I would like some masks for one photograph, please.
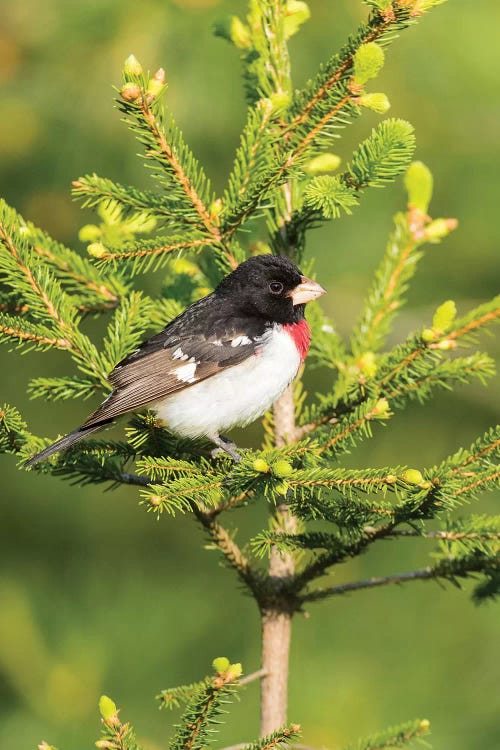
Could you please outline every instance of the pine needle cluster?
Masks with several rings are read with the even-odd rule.
[[[124,426],[123,440],[87,440],[35,467],[34,471],[81,484],[136,485],[141,506],[156,516],[189,513],[204,530],[211,543],[266,614],[287,612],[290,617],[315,602],[368,588],[424,580],[455,584],[474,578],[473,597],[478,603],[500,595],[500,516],[463,515],[463,508],[500,484],[500,427],[496,426],[432,467],[345,468],[341,458],[366,439],[374,438],[398,409],[475,380],[486,382],[495,371],[489,355],[472,349],[478,333],[500,321],[500,296],[459,314],[453,301],[437,299],[435,315],[392,349],[385,344],[428,243],[440,242],[457,227],[455,218],[431,218],[432,176],[427,166],[413,160],[415,137],[411,124],[399,119],[384,119],[347,159],[345,167],[332,148],[344,128],[367,108],[383,115],[390,106],[385,94],[370,90],[395,38],[440,0],[371,0],[368,19],[302,90],[292,90],[287,41],[310,16],[307,4],[293,0],[251,0],[247,19],[229,17],[216,28],[240,54],[249,114],[224,192],[219,197],[184,140],[170,111],[164,70],[149,75],[132,55],[126,62],[116,101],[125,123],[137,137],[154,181],[148,192],[89,173],[73,182],[74,197],[97,211],[96,223],[81,228],[80,237],[87,245],[87,256],[64,247],[0,201],[0,337],[10,347],[68,353],[67,377],[36,377],[27,385],[30,396],[48,401],[102,397],[109,391],[107,375],[147,334],[160,329],[189,303],[202,296],[252,252],[275,252],[303,262],[307,233],[324,222],[355,211],[369,188],[380,188],[404,173],[407,193],[349,341],[344,341],[318,307],[310,312],[313,348],[308,362],[330,370],[332,389],[306,399],[299,384],[294,387],[294,415],[285,432],[278,425],[277,413],[265,415],[263,448],[244,451],[241,463],[234,467],[227,458],[210,459],[207,444],[179,439],[149,413],[134,414]],[[215,677],[161,693],[162,706],[188,704],[171,749],[204,747],[221,712],[238,684],[237,668],[219,661]],[[387,539],[402,545],[411,537],[421,539],[423,567],[333,586],[320,583],[333,567]],[[14,405],[0,409],[0,449],[22,463],[56,437],[34,435]],[[272,520],[243,548],[224,523],[227,514],[258,503]],[[122,723],[112,700],[101,704],[103,732],[98,748],[138,749],[132,726]],[[359,742],[358,749],[401,747],[428,730],[428,722],[416,721]],[[153,298],[133,288],[136,275],[159,270],[166,276],[161,295]],[[297,727],[286,726],[248,746],[249,750],[281,746],[295,738]],[[105,317],[108,326],[101,341],[93,341],[82,324],[88,315]],[[277,580],[264,563],[268,555],[292,564]],[[248,243],[248,225],[260,217],[267,234],[258,242]]]

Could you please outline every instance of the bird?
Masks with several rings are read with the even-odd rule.
[[[245,426],[265,413],[295,378],[308,352],[310,341],[310,329],[305,317],[305,304],[322,296],[326,290],[317,282],[303,275],[294,262],[286,257],[264,254],[250,257],[225,276],[213,292],[193,303],[158,333],[147,340],[116,365],[108,377],[112,392],[82,425],[33,456],[24,465],[30,467],[56,453],[65,450],[95,432],[112,424],[119,416],[144,408],[154,411],[173,433],[186,438],[206,438],[215,446],[213,455],[224,452],[237,462],[240,458],[236,445],[223,434],[235,426]]]

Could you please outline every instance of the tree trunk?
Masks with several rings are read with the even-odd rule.
[[[287,722],[287,711],[289,659],[293,610],[292,603],[287,601],[283,591],[282,580],[292,576],[294,572],[294,562],[291,555],[281,555],[274,548],[271,552],[269,572],[275,583],[274,590],[275,596],[272,603],[261,611],[262,633],[262,667],[266,673],[261,682],[261,736],[266,735],[274,731]],[[294,439],[295,425],[295,417],[293,395],[293,385],[289,387],[274,405],[275,441],[277,446],[282,446]],[[292,533],[296,530],[296,519],[290,512],[285,502],[277,508],[276,515],[280,531]]]

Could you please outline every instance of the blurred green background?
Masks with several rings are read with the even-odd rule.
[[[15,750],[33,748],[43,738],[63,749],[91,747],[98,734],[97,700],[102,691],[111,695],[134,722],[145,750],[165,748],[173,717],[159,713],[153,697],[161,688],[200,678],[217,654],[242,661],[247,672],[259,667],[258,615],[252,601],[240,594],[231,573],[218,566],[215,554],[202,549],[203,537],[190,518],[156,520],[137,507],[137,493],[132,489],[103,494],[101,488],[76,488],[57,480],[17,472],[12,457],[2,461],[0,612],[0,747]],[[218,188],[223,186],[245,117],[236,51],[210,34],[213,21],[224,12],[242,12],[244,3],[212,0],[22,0],[2,0],[0,36],[0,194],[26,216],[65,242],[78,247],[77,228],[92,218],[69,199],[70,180],[90,171],[141,186],[149,184],[134,142],[113,110],[111,84],[119,81],[122,62],[131,51],[151,70],[164,65],[169,83],[168,101],[188,140]],[[302,723],[305,744],[336,748],[356,737],[415,716],[431,718],[435,750],[496,750],[500,745],[499,611],[492,605],[475,609],[466,593],[418,583],[404,588],[361,593],[311,608],[311,617],[295,619],[289,717]],[[500,160],[498,74],[499,3],[454,0],[433,12],[392,46],[376,88],[387,93],[393,104],[391,114],[409,119],[417,128],[418,156],[432,167],[437,185],[431,214],[459,217],[461,227],[441,245],[429,247],[393,338],[402,338],[414,326],[430,320],[434,308],[446,298],[455,298],[461,312],[499,292],[498,209]],[[471,386],[399,415],[349,460],[357,466],[407,463],[416,468],[434,463],[498,421],[498,379],[487,389]],[[392,215],[404,202],[401,182],[385,190],[368,192],[359,211],[312,234],[308,254],[317,256],[318,276],[330,292],[323,303],[345,332],[352,325],[370,278],[384,248]],[[52,436],[78,425],[89,407],[75,402],[52,405],[28,401],[24,390],[30,377],[71,372],[64,355],[11,354],[2,349],[2,399],[19,407],[35,432]],[[311,0],[312,19],[291,43],[296,85],[301,85],[367,13],[358,0]],[[336,580],[407,570],[422,563],[421,547],[410,542],[386,546],[341,568]],[[231,712],[221,740],[227,744],[252,739],[257,733],[258,696],[253,684]],[[380,118],[364,114],[334,148],[344,157]],[[238,519],[244,538],[261,522],[264,510],[257,508]],[[324,373],[307,374],[308,389],[329,386]],[[485,497],[475,512],[498,512],[498,497]],[[257,440],[257,428],[239,436],[244,445]],[[486,339],[489,352],[498,352],[499,344]]]

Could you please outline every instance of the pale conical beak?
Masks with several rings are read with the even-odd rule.
[[[326,290],[318,283],[302,275],[301,279],[301,283],[292,290],[289,294],[293,301],[293,305],[304,304],[314,300],[326,293]]]

